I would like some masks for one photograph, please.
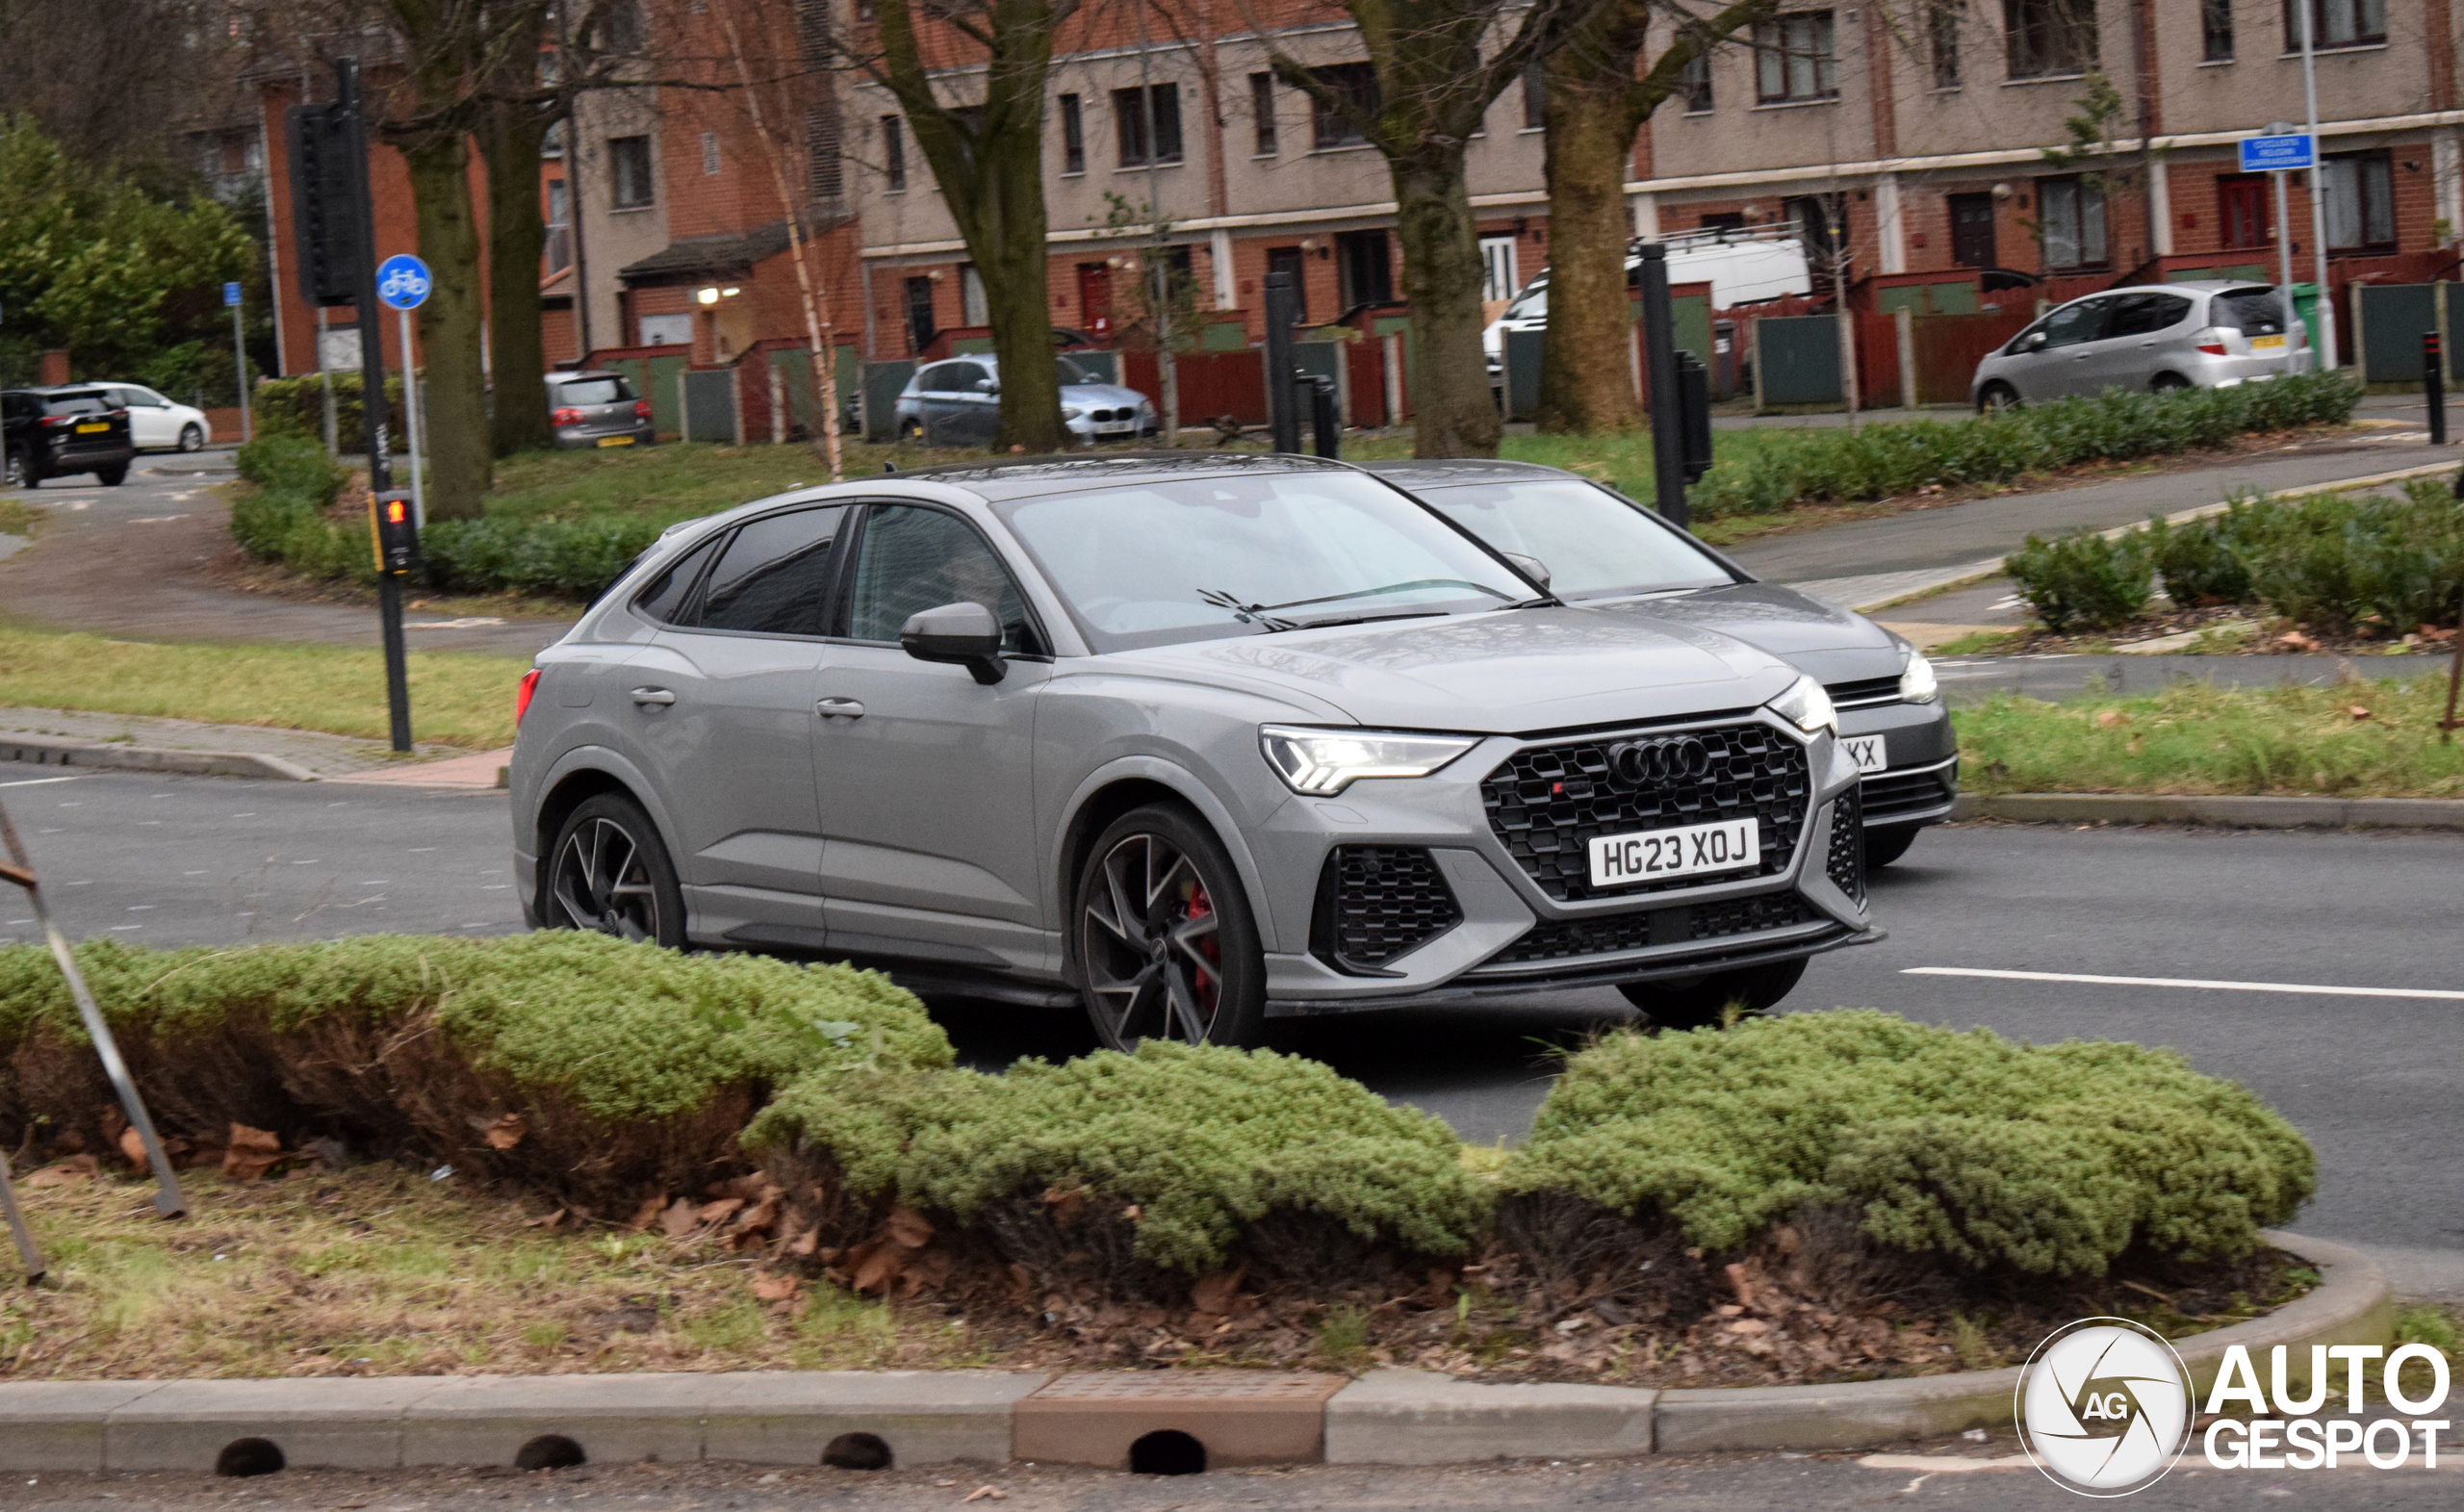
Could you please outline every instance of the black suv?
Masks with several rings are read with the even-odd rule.
[[[135,457],[127,408],[108,387],[70,385],[45,389],[11,390],[0,395],[0,417],[5,419],[5,469],[8,487],[32,487],[50,477],[91,472],[104,486],[122,484]]]

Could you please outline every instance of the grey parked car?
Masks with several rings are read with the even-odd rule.
[[[923,366],[910,378],[894,402],[894,429],[899,439],[938,446],[988,446],[997,436],[999,421],[999,363],[988,353],[963,356]],[[1080,442],[1125,439],[1155,434],[1159,423],[1154,404],[1136,389],[1098,381],[1065,355],[1056,355],[1064,424]]]
[[[1709,627],[1557,602],[1499,554],[1399,490],[1353,468],[1298,457],[1207,453],[1040,459],[922,471],[787,493],[673,529],[526,677],[510,781],[518,869],[530,920],[661,942],[815,953],[886,964],[909,985],[1089,1012],[1102,1038],[1257,1042],[1267,1018],[1613,985],[1663,1025],[1709,1022],[1729,1000],[1776,1003],[1816,953],[1878,938],[1864,905],[1858,780],[1820,680]]]
[[[1865,618],[1778,584],[1766,583],[1623,495],[1569,472],[1527,463],[1475,460],[1372,463],[1370,470],[1401,485],[1495,548],[1535,561],[1548,571],[1547,585],[1562,600],[1663,624],[1697,627],[1735,637],[1779,656],[1822,681],[1839,717],[1840,743],[1860,772],[1867,868],[1886,865],[1906,853],[1921,829],[1949,817],[1957,795],[1957,743],[1929,661],[1905,640]]]
[[[1981,362],[1972,380],[1972,399],[1979,411],[2099,393],[2112,387],[2164,391],[2194,387],[2227,387],[2304,370],[2307,334],[2298,320],[2287,331],[2282,299],[2272,286],[2219,281],[2189,281],[2120,289],[2081,298],[2054,309]]]
[[[621,372],[552,372],[546,375],[547,399],[558,448],[567,449],[653,445],[656,439],[652,406]]]

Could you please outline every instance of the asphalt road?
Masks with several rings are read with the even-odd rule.
[[[2298,1227],[2376,1251],[2407,1293],[2464,1297],[2464,1163],[2456,1162],[2456,1068],[2464,1063],[2464,1001],[2305,991],[2326,987],[2394,992],[2464,988],[2453,919],[2464,836],[2424,834],[1968,826],[1935,831],[1874,884],[1875,910],[1888,941],[1817,959],[1788,1007],[1871,1006],[1959,1028],[1982,1025],[2026,1039],[2127,1038],[2178,1047],[2202,1070],[2242,1080],[2304,1129],[2322,1154],[2321,1194]],[[107,773],[63,780],[1,767],[0,797],[19,823],[66,930],[164,946],[401,931],[491,934],[521,929],[502,794],[408,791]],[[1478,1010],[1405,1011],[1276,1024],[1277,1040],[1443,1118],[1476,1142],[1519,1139],[1549,1082],[1552,1050],[1632,1016],[1616,993],[1598,990],[1510,998]],[[1023,1054],[1066,1058],[1092,1046],[1078,1016],[966,1001],[934,1005],[970,1063],[994,1067]],[[2267,984],[2267,990],[1909,974],[1919,967]],[[34,938],[24,909],[0,913],[0,942]]]

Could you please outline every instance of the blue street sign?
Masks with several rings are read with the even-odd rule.
[[[429,295],[433,282],[430,270],[421,259],[412,254],[398,254],[385,260],[377,270],[378,295],[381,301],[389,307],[404,311],[418,308]]]
[[[227,306],[239,306],[242,302],[242,285],[237,281],[223,284],[223,303]]]
[[[2315,167],[2315,139],[2305,133],[2278,136],[2260,136],[2242,139],[2239,143],[2241,172],[2299,170]]]

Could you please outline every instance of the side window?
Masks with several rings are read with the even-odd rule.
[[[895,642],[906,620],[917,611],[969,601],[991,608],[1005,628],[1005,651],[1020,652],[1037,650],[1022,599],[1005,567],[974,528],[953,514],[912,505],[878,505],[871,507],[860,539],[848,617],[848,636],[859,641]]]
[[[702,569],[714,552],[716,541],[703,542],[654,578],[650,584],[633,602],[635,611],[655,622],[663,624],[677,623],[687,597]]]
[[[2048,347],[2057,347],[2097,340],[2102,336],[2106,314],[2114,301],[2107,299],[2092,299],[2054,312],[2045,322]]]
[[[969,394],[978,393],[977,385],[990,376],[987,370],[975,363],[960,362],[946,365],[943,371],[943,380],[939,386],[943,391]]]
[[[2114,302],[2114,315],[2106,334],[2113,337],[2151,334],[2169,329],[2181,321],[2190,312],[2192,301],[2185,296],[2148,293],[2122,296]]]
[[[949,386],[945,380],[950,379],[957,365],[944,363],[928,367],[917,376],[916,385],[918,393],[935,393],[945,392]]]
[[[848,510],[843,505],[764,516],[738,528],[710,573],[694,624],[703,628],[757,633],[820,635],[826,632],[833,549]]]

